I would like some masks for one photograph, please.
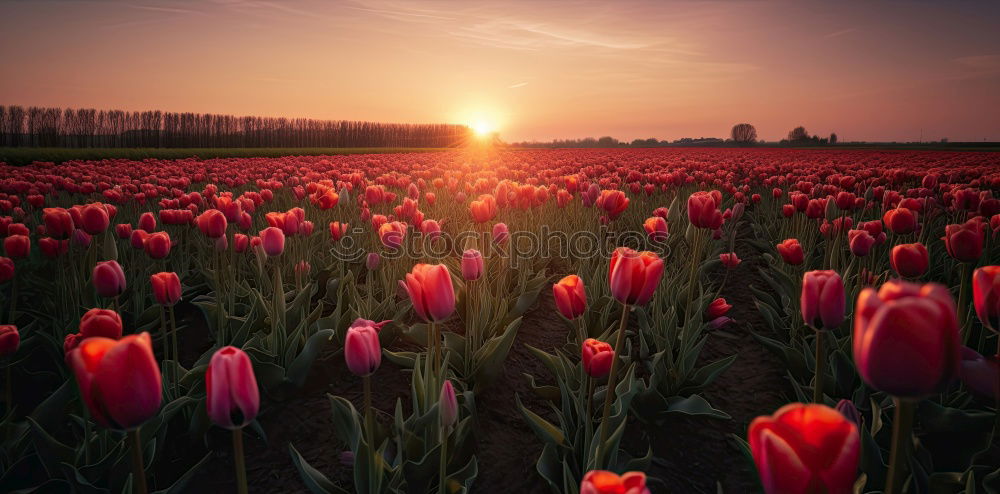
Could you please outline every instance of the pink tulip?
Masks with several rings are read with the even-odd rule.
[[[379,367],[381,360],[381,348],[378,335],[379,331],[388,321],[377,323],[373,321],[357,318],[348,329],[344,347],[345,360],[350,371],[360,377],[371,375]]]
[[[472,249],[468,249],[463,254],[461,266],[463,277],[466,281],[473,281],[478,279],[483,275],[484,261],[483,256],[478,250]]]
[[[455,295],[451,278],[448,268],[443,264],[431,265],[422,263],[414,266],[411,273],[407,274],[404,281],[400,282],[410,298],[415,311],[419,317],[428,322],[439,322],[450,316],[455,309]]]
[[[258,387],[251,361],[247,354],[238,348],[231,346],[227,346],[220,349],[213,354],[205,374],[206,398],[206,412],[214,424],[227,429],[240,429],[252,421],[258,413],[260,400]]]

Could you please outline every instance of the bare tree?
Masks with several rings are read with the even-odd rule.
[[[733,126],[731,132],[731,136],[732,140],[741,145],[746,145],[755,143],[757,137],[757,133],[755,127],[748,123],[740,123]]]
[[[788,134],[788,140],[792,142],[799,142],[803,141],[808,140],[810,136],[807,131],[803,126],[799,126],[791,130]]]

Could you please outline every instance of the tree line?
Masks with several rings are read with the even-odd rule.
[[[244,116],[154,111],[134,111],[8,106],[0,105],[0,146],[12,147],[123,148],[141,147],[146,148],[293,147],[451,147],[465,144],[473,133],[467,126],[451,124],[401,124],[360,121]]]

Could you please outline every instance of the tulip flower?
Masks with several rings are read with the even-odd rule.
[[[845,296],[842,278],[834,271],[828,270],[807,271],[803,277],[800,306],[804,322],[811,327],[818,329],[834,329],[843,322],[845,315]]]
[[[984,326],[993,331],[1000,331],[1000,266],[985,266],[974,271],[972,277],[973,299],[977,316]]]
[[[906,234],[914,232],[918,226],[918,213],[910,209],[903,207],[896,207],[898,208],[887,210],[883,217],[886,228],[896,234]]]
[[[329,231],[333,242],[337,242],[347,234],[349,227],[349,223],[343,223],[334,221],[329,224]]]
[[[860,454],[860,438],[857,426],[837,411],[824,405],[793,403],[780,408],[773,416],[759,416],[751,422],[748,431],[748,438],[752,455],[766,494],[850,493],[856,480]]]
[[[663,262],[655,253],[647,251],[640,252],[624,247],[619,247],[614,252],[610,261],[609,276],[609,285],[613,296],[621,303],[627,305],[645,305],[651,298],[660,281],[664,267]]]
[[[689,221],[694,226],[698,228],[717,229],[722,225],[723,220],[722,215],[718,208],[721,202],[721,194],[716,191],[709,192],[705,191],[698,191],[689,196],[687,204]]]
[[[126,282],[124,273],[117,261],[110,260],[106,261],[98,262],[95,266],[92,273],[92,282],[95,289],[100,296],[107,298],[115,298],[121,295],[124,291],[126,287]]]
[[[68,239],[74,228],[74,224],[71,215],[66,209],[60,208],[44,208],[42,216],[47,235],[57,239]]]
[[[610,344],[591,338],[587,338],[582,344],[581,348],[582,354],[581,356],[583,368],[587,375],[595,379],[601,379],[605,377],[609,374],[615,354]]]
[[[597,199],[595,205],[599,208],[604,209],[611,220],[617,219],[627,208],[629,200],[623,192],[619,190],[604,190]]]
[[[910,244],[901,244],[894,246],[890,252],[890,264],[900,277],[909,278],[916,278],[922,276],[927,272],[929,264],[929,255],[925,246],[920,243],[914,243]]]
[[[730,269],[734,268],[739,265],[743,261],[733,252],[728,253],[723,253],[719,255],[720,260],[724,266]]]
[[[370,376],[379,366],[381,361],[381,348],[378,335],[379,330],[389,321],[378,323],[360,318],[355,320],[348,329],[344,347],[345,360],[350,371],[360,377]]]
[[[372,252],[367,255],[366,260],[366,267],[369,271],[373,271],[377,269],[380,263],[380,257],[378,253]]]
[[[214,239],[225,235],[228,223],[226,217],[222,212],[216,209],[209,209],[204,212],[195,219],[195,221],[199,229],[206,237]]]
[[[108,211],[104,205],[99,203],[93,203],[85,206],[80,210],[81,220],[80,228],[90,235],[96,235],[104,232],[109,227],[110,221]]]
[[[585,474],[580,486],[580,494],[649,494],[650,490],[646,486],[646,476],[644,473],[635,471],[626,473],[620,476],[613,472],[602,470],[591,470]]]
[[[235,233],[233,237],[233,248],[234,252],[238,253],[242,253],[246,251],[249,246],[250,239],[247,235],[239,233]]]
[[[0,257],[0,283],[4,283],[14,278],[15,272],[15,265],[12,259],[5,257]]]
[[[14,354],[18,349],[20,342],[20,336],[17,327],[13,325],[0,325],[0,358],[8,357]],[[9,399],[6,403],[9,408],[11,405]]]
[[[138,221],[138,228],[144,230],[148,232],[152,232],[156,230],[157,225],[156,218],[151,212],[144,212],[140,217]]]
[[[568,275],[553,285],[553,293],[557,308],[562,315],[568,319],[575,319],[585,312],[587,302],[584,284],[580,278],[576,275]]]
[[[442,321],[451,315],[455,307],[455,295],[450,274],[446,265],[416,264],[405,278],[405,282],[401,282],[410,298],[415,311],[419,317],[428,322],[438,322]]]
[[[726,315],[732,307],[732,305],[728,304],[725,298],[719,298],[713,299],[706,311],[705,316],[706,320],[713,320]]]
[[[439,414],[442,427],[447,428],[452,427],[458,419],[458,406],[456,394],[453,386],[450,380],[445,380],[441,390],[439,401]]]
[[[133,229],[131,225],[126,223],[115,225],[115,232],[116,236],[120,239],[130,239]]]
[[[172,243],[168,232],[161,231],[146,236],[142,242],[144,251],[152,259],[162,259],[168,256],[172,246]],[[220,239],[226,239],[223,235]]]
[[[974,218],[962,224],[952,224],[946,226],[944,240],[948,254],[952,257],[961,262],[972,262],[976,261],[981,257],[983,249],[984,233],[984,229],[982,221],[978,218]]]
[[[993,400],[1000,400],[1000,360],[996,357],[987,358],[968,347],[962,347],[959,377],[964,385],[975,394]]]
[[[848,240],[849,248],[852,254],[859,257],[863,257],[868,255],[872,247],[876,244],[876,240],[867,230],[861,229],[853,229],[848,231]]]
[[[837,404],[835,408],[843,416],[860,428],[862,421],[860,413],[852,401],[847,399],[841,399]]]
[[[501,245],[505,243],[509,240],[510,234],[507,225],[504,223],[498,223],[494,225],[492,232],[492,237],[494,244]]]
[[[957,374],[959,362],[959,336],[955,305],[947,288],[937,284],[921,285],[895,280],[885,283],[878,291],[868,287],[860,293],[855,309],[853,347],[855,362],[862,377],[870,386],[898,397],[921,398],[943,389]]]
[[[153,355],[149,333],[127,336],[119,340],[102,337],[87,338],[69,354],[68,359],[73,370],[83,399],[95,421],[103,426],[114,429],[133,430],[157,413],[161,402],[161,380],[160,371]]]
[[[280,228],[274,227],[267,227],[259,233],[260,242],[264,252],[270,257],[275,257],[280,255],[283,253],[285,244],[285,234]]]
[[[165,306],[174,306],[181,298],[181,286],[179,278],[177,274],[173,272],[161,272],[153,275],[150,278],[154,296],[158,304]]]
[[[407,231],[407,225],[398,221],[383,223],[378,230],[379,239],[386,248],[391,250],[395,250],[401,247]]]
[[[259,391],[250,358],[241,350],[232,346],[226,346],[215,352],[210,361],[205,374],[206,398],[206,411],[212,422],[221,427],[232,430],[240,429],[252,421],[257,415],[259,408]]]
[[[7,257],[14,259],[21,258],[25,258],[29,256],[31,243],[29,237],[25,235],[12,235],[4,238],[4,247]]]
[[[666,240],[668,236],[668,225],[664,217],[658,216],[654,216],[645,220],[643,226],[650,240],[656,242],[661,242]]]
[[[473,281],[478,279],[482,276],[484,267],[484,260],[482,254],[477,250],[473,249],[469,249],[464,251],[461,263],[461,267],[463,279],[467,281]]]
[[[481,195],[475,200],[471,202],[469,207],[472,218],[477,223],[484,223],[493,219],[497,213],[497,204],[495,199],[492,195],[486,194]]]

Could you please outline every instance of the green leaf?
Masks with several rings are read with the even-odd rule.
[[[289,366],[286,373],[287,380],[297,387],[301,387],[304,383],[309,371],[319,354],[328,343],[330,339],[334,334],[334,329],[323,329],[311,335],[307,340],[302,350],[299,354]]]
[[[565,439],[562,430],[546,420],[525,407],[521,401],[518,395],[515,395],[516,405],[536,435],[545,442],[557,446],[563,446]]]
[[[290,442],[288,446],[292,461],[309,491],[315,494],[332,494],[336,493],[349,494],[349,491],[342,489],[331,482],[325,475],[314,468],[306,461]]]

